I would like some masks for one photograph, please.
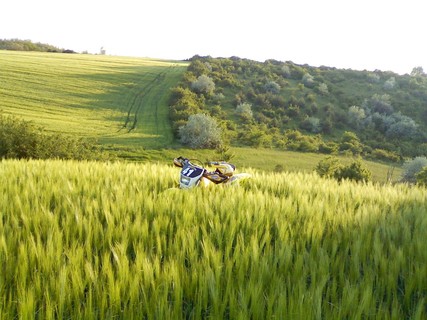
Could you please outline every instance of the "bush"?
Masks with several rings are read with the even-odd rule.
[[[366,118],[365,110],[363,108],[354,105],[350,107],[348,111],[349,122],[354,128],[359,129],[360,129],[362,125],[362,121]]]
[[[275,94],[278,94],[280,91],[280,85],[278,84],[274,81],[268,81],[264,86],[264,88],[266,91],[267,92]]]
[[[325,83],[320,83],[318,87],[318,92],[319,90],[320,94],[324,95],[328,95],[329,94],[329,90],[327,84]]]
[[[179,128],[179,135],[182,143],[188,145],[192,148],[217,148],[222,144],[221,131],[215,119],[205,114],[197,114],[189,116],[187,124]]]
[[[324,143],[320,143],[319,147],[319,151],[320,153],[329,154],[336,154],[338,151],[338,144],[334,142],[330,141],[331,142]]]
[[[371,172],[364,166],[361,160],[355,160],[357,161],[353,161],[350,165],[340,167],[335,173],[334,177],[339,181],[344,180],[352,180],[358,182],[367,182],[371,180],[371,176],[372,176]]]
[[[363,145],[360,141],[356,134],[352,132],[346,131],[343,135],[341,139],[340,147],[340,151],[350,151],[352,154],[357,155],[361,153],[363,149]]]
[[[236,113],[245,121],[249,121],[253,119],[252,105],[249,103],[240,103],[236,108]]]
[[[307,87],[312,87],[314,84],[314,77],[308,73],[305,73],[302,78],[302,83]]]
[[[300,127],[303,129],[313,133],[317,133],[321,132],[322,127],[321,129],[320,119],[315,117],[307,117],[301,122]]]
[[[100,147],[96,145],[96,141],[56,134],[49,134],[45,133],[43,128],[34,126],[32,123],[12,116],[6,116],[0,113],[0,158],[33,159],[46,159],[50,158],[65,159],[78,159],[76,160],[108,158],[107,154],[101,151]]]
[[[400,156],[394,152],[382,149],[374,149],[372,152],[372,157],[377,159],[382,160],[396,162],[400,161]]]
[[[336,157],[329,156],[318,163],[315,169],[315,170],[321,177],[332,178],[334,177],[335,173],[340,167],[341,165]]]
[[[403,115],[399,113],[396,113],[391,116],[392,120],[388,122],[386,133],[387,137],[399,139],[400,138],[410,138],[414,136],[418,131],[418,126],[412,118]]]
[[[386,90],[390,90],[394,89],[396,85],[396,81],[395,77],[392,77],[390,78],[384,83],[383,88]]]
[[[358,182],[366,182],[371,180],[372,173],[365,167],[361,160],[356,160],[348,165],[344,165],[340,163],[338,159],[330,156],[325,159],[320,161],[314,170],[322,177],[334,178],[339,181],[346,180],[352,180]]]
[[[416,181],[417,185],[418,185],[422,186],[427,187],[427,166],[425,166],[421,171],[416,174]]]
[[[214,92],[215,88],[215,84],[213,80],[209,77],[205,75],[202,75],[198,77],[196,81],[192,82],[191,87],[195,92],[210,95]]]
[[[403,170],[404,170],[401,178],[401,182],[413,183],[417,183],[417,179],[416,175],[421,172],[423,168],[427,166],[427,158],[425,157],[417,157],[412,160],[407,161],[403,166]]]

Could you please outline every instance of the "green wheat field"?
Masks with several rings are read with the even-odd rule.
[[[427,319],[427,268],[427,193],[425,189],[403,185],[359,184],[324,180],[310,173],[265,173],[249,170],[254,177],[239,186],[188,190],[176,189],[179,169],[160,164],[110,163],[59,161],[9,161],[0,161],[0,319],[334,319]]]
[[[169,121],[168,99],[171,89],[180,79],[188,64],[183,62],[111,56],[7,51],[0,51],[0,111],[31,121],[53,132],[96,138],[102,143],[126,146],[165,147],[173,143],[173,136]]]

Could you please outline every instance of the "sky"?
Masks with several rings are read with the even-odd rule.
[[[0,39],[18,39],[46,43],[65,49],[70,49],[80,52],[99,53],[102,46],[109,55],[131,56],[181,60],[190,58],[195,55],[209,55],[213,57],[229,57],[234,56],[261,61],[272,59],[316,66],[325,66],[357,70],[376,70],[391,71],[401,74],[410,73],[414,67],[420,66],[427,72],[427,2],[422,0],[216,0],[20,0],[1,0],[0,5]]]

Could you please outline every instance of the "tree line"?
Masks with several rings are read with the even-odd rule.
[[[35,43],[30,40],[8,39],[0,39],[0,50],[26,51],[50,52],[63,53],[76,53],[72,50],[68,49],[63,49],[56,47],[52,45],[41,43],[39,42]]]

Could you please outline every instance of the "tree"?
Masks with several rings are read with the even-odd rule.
[[[308,117],[308,116],[301,122],[300,127],[303,129],[313,133],[318,133],[322,130],[321,129],[320,119],[316,117]]]
[[[209,77],[205,75],[202,75],[198,77],[196,81],[192,82],[191,87],[195,92],[210,95],[214,92],[215,88],[215,84],[213,80]]]
[[[240,103],[236,108],[236,113],[245,121],[249,121],[253,119],[252,105],[249,103]]]
[[[391,117],[390,121],[388,123],[386,131],[386,136],[392,138],[410,138],[414,136],[418,131],[418,126],[412,118],[403,115],[399,113],[394,113]]]
[[[314,77],[308,73],[305,73],[302,78],[302,81],[304,85],[308,87],[312,87],[314,84]]]
[[[401,182],[414,183],[418,182],[417,181],[416,175],[425,167],[427,166],[427,158],[425,157],[417,157],[412,160],[407,161],[403,166],[403,173],[401,177]]]
[[[352,132],[346,131],[343,135],[341,139],[340,148],[341,151],[350,151],[354,154],[356,154],[356,155],[361,153],[363,149],[363,146],[356,134]]]
[[[417,77],[424,76],[425,74],[422,67],[420,66],[416,67],[415,66],[412,70],[410,75],[413,77]]]
[[[281,69],[282,76],[286,78],[290,78],[291,76],[291,71],[288,65],[283,65]]]
[[[320,83],[318,87],[318,91],[323,95],[328,95],[329,93],[328,87],[326,83]]]
[[[197,114],[189,116],[187,123],[179,128],[179,135],[182,143],[188,145],[192,148],[217,148],[222,144],[221,131],[215,119],[205,114]]]
[[[264,88],[266,91],[267,92],[275,94],[278,94],[280,91],[280,85],[274,81],[268,81],[264,86]]]
[[[390,90],[394,89],[394,88],[396,85],[396,81],[395,77],[392,77],[388,79],[384,84],[383,88],[386,90]]]
[[[362,121],[366,118],[366,114],[364,109],[360,107],[356,106],[351,106],[348,111],[349,120],[350,124],[351,125],[357,129],[360,129],[362,125]]]
[[[391,99],[390,95],[386,94],[381,95],[377,94],[374,94],[371,98],[366,100],[363,104],[363,106],[365,110],[368,114],[376,112],[380,114],[382,114],[391,115],[394,111],[394,110],[391,104]]]

